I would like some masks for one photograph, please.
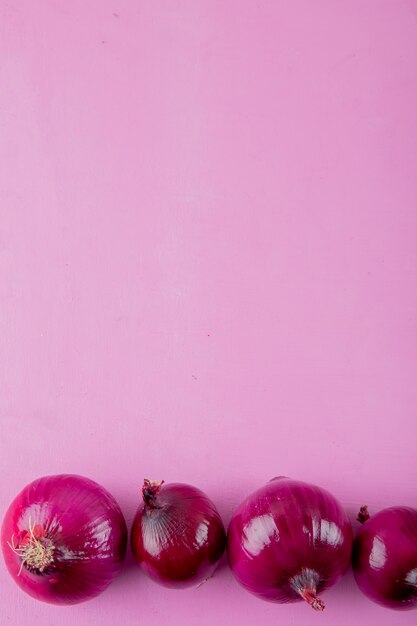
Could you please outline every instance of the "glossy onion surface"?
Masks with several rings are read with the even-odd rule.
[[[280,603],[294,602],[304,599],[316,610],[324,610],[324,603],[317,597],[318,593],[336,583],[349,566],[352,546],[352,529],[349,519],[338,501],[328,492],[318,487],[286,478],[282,477],[272,480],[251,495],[238,507],[229,526],[227,547],[230,566],[238,582],[248,590],[264,600]]]
[[[74,604],[91,598],[103,591],[120,571],[126,550],[127,536],[126,524],[117,502],[106,490],[91,480],[77,475],[60,475],[41,478],[26,486],[10,505],[3,521],[1,539],[3,554],[8,570],[18,585],[26,592],[37,599],[54,604]]]
[[[406,507],[393,507],[385,509],[370,517],[361,527],[354,541],[353,558],[353,568],[356,581],[362,592],[372,600],[384,606],[395,609],[408,609],[417,608],[417,510]]]
[[[139,507],[132,527],[131,542],[133,554],[144,572],[155,581],[168,587],[181,588],[196,585],[211,576],[215,569],[217,562],[224,552],[226,540],[224,527],[218,511],[210,499],[200,489],[184,484],[164,484],[145,481],[142,493],[143,501]]]

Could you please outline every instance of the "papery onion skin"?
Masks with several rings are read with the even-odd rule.
[[[212,575],[225,549],[226,537],[223,522],[213,502],[200,490],[190,485],[179,483],[164,484],[145,481],[142,491],[143,500],[138,509],[132,526],[131,541],[132,551],[136,560],[146,575],[162,585],[176,589],[195,586],[204,581]]]
[[[368,598],[385,607],[400,610],[417,609],[417,510],[407,507],[392,507],[380,511],[368,518],[361,515],[363,523],[354,541],[352,564],[355,578],[360,589]]]
[[[227,546],[229,563],[235,577],[242,586],[257,596],[265,600],[278,603],[288,603],[306,600],[315,610],[324,610],[324,602],[316,595],[336,583],[346,571],[350,563],[352,546],[352,526],[343,508],[331,494],[316,486],[284,477],[280,477],[272,480],[246,498],[234,513],[228,531]]]
[[[43,477],[27,485],[14,500],[7,511],[2,525],[1,536],[2,549],[7,568],[15,581],[25,592],[39,600],[54,604],[74,604],[85,601],[101,593],[111,582],[119,572],[126,552],[127,536],[126,524],[120,508],[111,494],[95,482],[82,476],[65,474]],[[31,558],[37,549],[39,565],[35,567]],[[28,547],[33,549],[27,553]]]

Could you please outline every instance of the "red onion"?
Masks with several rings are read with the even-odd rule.
[[[417,510],[406,507],[395,507],[384,509],[370,518],[366,507],[362,507],[358,517],[363,524],[355,538],[353,552],[353,568],[356,581],[362,592],[372,600],[384,606],[394,609],[408,609],[417,608]]]
[[[134,556],[144,572],[152,579],[166,586],[174,588],[183,588],[203,582],[213,574],[217,563],[225,549],[226,538],[223,523],[215,506],[207,496],[197,488],[184,484],[166,484],[145,480],[142,490],[143,501],[139,507],[133,523],[131,538],[131,545]]]
[[[3,554],[9,572],[20,587],[30,595],[40,600],[56,604],[71,604],[84,601],[95,596],[104,590],[119,572],[126,552],[127,534],[126,524],[117,502],[106,490],[90,479],[74,475],[58,475],[41,478],[26,486],[10,505],[3,521],[1,539]]]
[[[344,574],[350,563],[352,544],[352,527],[346,514],[335,498],[325,490],[315,486],[283,477],[274,479],[248,497],[237,509],[230,523],[227,540],[229,563],[238,582],[248,590],[264,600],[280,603],[296,602],[303,599],[315,609],[324,610],[324,602],[317,597],[317,593],[331,586]]]

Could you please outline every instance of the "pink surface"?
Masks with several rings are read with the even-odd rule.
[[[351,513],[366,501],[372,510],[394,504],[417,506],[416,479],[417,240],[416,181],[417,123],[417,2],[371,0],[213,1],[3,0],[0,4],[0,427],[0,514],[23,485],[46,473],[75,472],[89,476],[113,492],[131,522],[143,477],[195,483],[216,502],[226,522],[243,495],[272,477],[281,474],[317,483],[335,493]],[[84,605],[63,609],[34,602],[15,586],[0,562],[0,621],[10,625],[161,624],[205,625],[220,624],[415,624],[415,613],[397,614],[373,605],[357,591],[350,574],[324,597],[328,608],[321,616],[302,605],[278,606],[261,602],[240,588],[224,565],[213,580],[197,590],[170,591],[149,582],[129,560],[123,573],[102,596]]]

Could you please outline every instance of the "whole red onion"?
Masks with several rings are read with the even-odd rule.
[[[403,610],[417,608],[417,510],[406,507],[395,507],[384,509],[370,518],[366,507],[362,507],[358,518],[363,524],[355,538],[353,552],[353,568],[356,581],[362,592],[372,600],[386,607]]]
[[[274,479],[248,497],[236,510],[229,526],[227,543],[230,566],[238,582],[248,590],[264,600],[280,603],[296,602],[303,599],[316,610],[324,610],[324,603],[316,595],[334,584],[344,574],[350,563],[352,544],[352,529],[349,519],[339,503],[330,493],[316,486],[282,477]]]
[[[134,556],[144,572],[158,583],[174,588],[183,588],[198,584],[211,576],[225,548],[226,538],[223,523],[215,506],[203,492],[192,486],[184,484],[166,484],[145,480],[142,490],[143,501],[139,507],[133,523],[131,538],[131,545]]]
[[[125,520],[115,499],[102,487],[90,479],[74,475],[58,475],[40,478],[25,487],[12,503],[7,511],[2,525],[1,538],[3,554],[8,570],[18,585],[27,593],[37,599],[54,604],[72,604],[84,601],[102,592],[120,571],[126,551],[127,535]]]

